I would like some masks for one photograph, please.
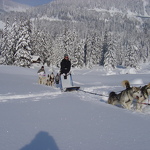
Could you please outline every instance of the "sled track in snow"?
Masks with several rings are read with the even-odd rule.
[[[49,96],[54,97],[59,95],[60,93],[61,95],[61,91],[56,91],[58,92],[45,92],[37,94],[31,94],[17,95],[13,94],[9,95],[11,94],[5,95],[7,94],[3,95],[0,95],[0,102],[5,102],[9,100],[25,99],[32,98],[34,99],[34,101],[42,98],[43,97]]]

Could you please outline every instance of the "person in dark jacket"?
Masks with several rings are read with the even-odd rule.
[[[45,75],[45,73],[46,75],[45,70],[43,65],[38,71],[37,73],[40,75]]]
[[[62,59],[60,66],[61,65],[60,73],[63,74],[64,73],[65,74],[69,73],[69,72],[71,68],[71,63],[69,59],[68,54],[65,54],[64,57],[63,61]]]

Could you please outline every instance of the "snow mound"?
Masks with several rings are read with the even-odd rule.
[[[131,84],[144,84],[142,79],[135,79],[131,81]]]

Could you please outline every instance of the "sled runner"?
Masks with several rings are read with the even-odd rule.
[[[72,75],[70,74],[64,75],[66,74],[62,74],[60,77],[60,81],[61,87],[60,85],[61,90],[66,92],[67,91],[71,91],[78,90],[80,87],[73,86]]]

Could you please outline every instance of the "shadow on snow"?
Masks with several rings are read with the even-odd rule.
[[[51,136],[46,132],[42,131],[40,132],[39,132],[31,142],[32,143],[30,143],[27,145],[26,145],[22,148],[19,150],[59,150],[59,149],[55,141],[52,136]]]

